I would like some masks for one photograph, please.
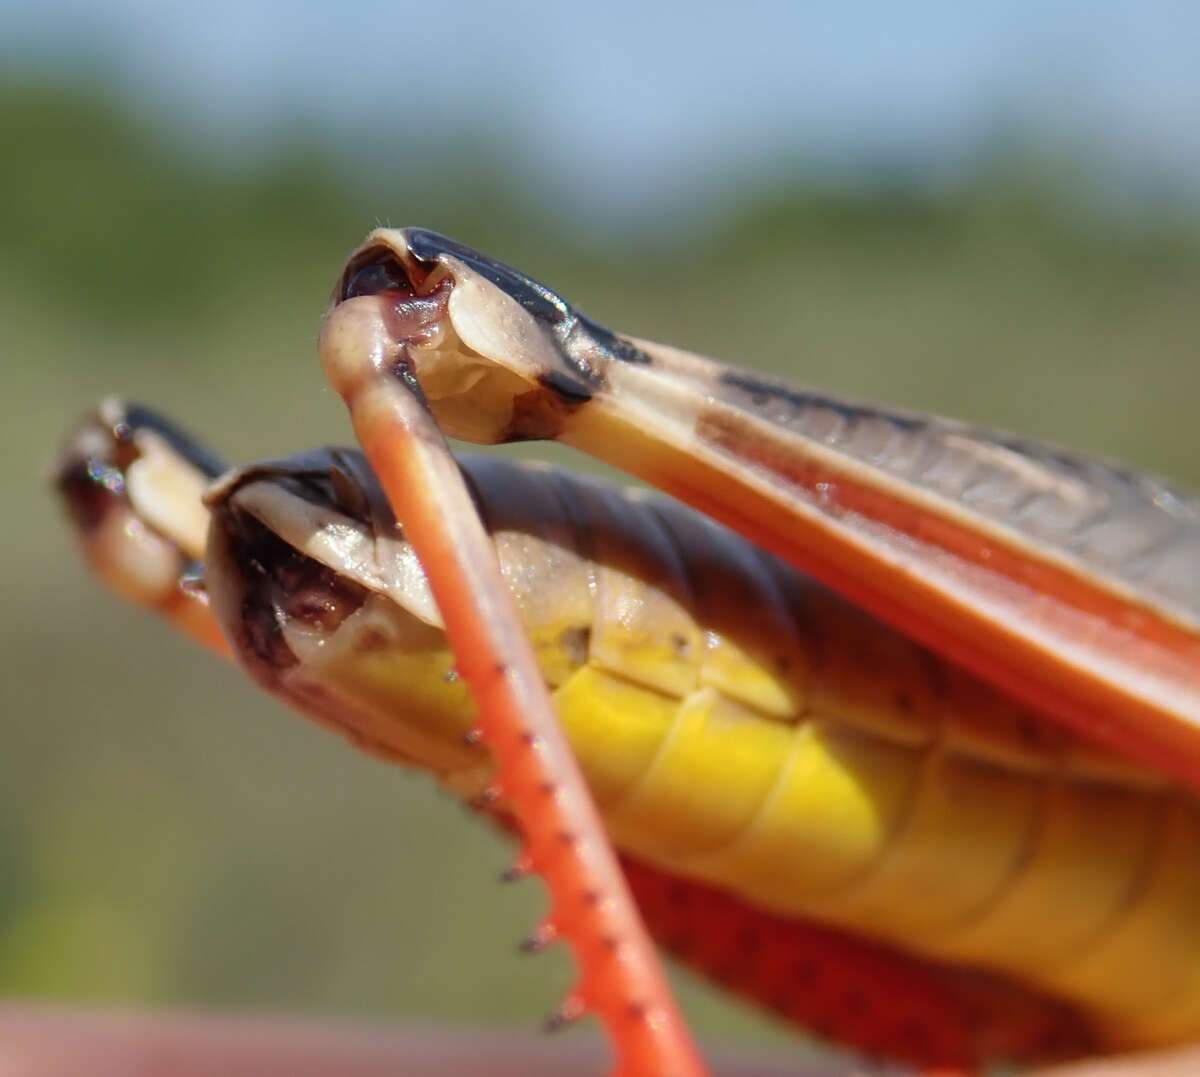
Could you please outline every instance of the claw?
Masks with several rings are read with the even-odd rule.
[[[473,808],[480,810],[485,810],[494,806],[499,800],[501,796],[499,785],[493,784],[486,787],[470,798],[469,804]]]
[[[532,874],[534,867],[531,859],[527,853],[521,852],[514,860],[511,866],[503,871],[500,876],[500,880],[505,883],[520,881]]]
[[[521,953],[535,953],[558,941],[558,930],[551,921],[547,920],[538,926],[532,933],[520,941],[518,948]]]
[[[546,1019],[543,1025],[544,1031],[549,1034],[556,1033],[565,1029],[580,1019],[587,1011],[587,1006],[582,996],[572,993],[564,998],[556,1012]]]

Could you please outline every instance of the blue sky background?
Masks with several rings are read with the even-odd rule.
[[[246,151],[302,131],[344,134],[351,165],[365,143],[418,160],[427,145],[466,144],[519,163],[518,174],[567,203],[617,211],[669,211],[683,195],[731,193],[746,183],[795,168],[862,178],[954,175],[963,165],[1011,151],[1091,163],[1111,186],[1192,200],[1200,184],[1200,5],[1183,2],[914,2],[648,4],[621,0],[592,5],[497,3],[248,3],[226,0],[190,6],[152,0],[0,0],[0,61],[25,74],[68,72],[110,80],[147,116],[200,140],[206,150]]]

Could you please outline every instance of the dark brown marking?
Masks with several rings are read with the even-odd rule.
[[[299,552],[251,515],[229,506],[217,509],[213,525],[222,528],[233,564],[240,573],[242,584],[238,645],[246,655],[253,656],[270,671],[292,668],[299,663],[283,637],[282,626],[292,620],[326,633],[334,632],[367,599],[368,590]]]
[[[561,372],[555,371],[547,371],[538,376],[538,381],[542,387],[559,396],[566,407],[577,407],[590,401],[594,394],[591,388]]]
[[[873,407],[862,403],[841,401],[818,392],[801,388],[742,371],[729,369],[719,376],[720,383],[743,392],[753,407],[762,408],[773,401],[784,402],[798,411],[820,408],[833,411],[849,422],[868,418],[879,418],[906,432],[917,431],[927,425],[925,420]]]
[[[296,667],[300,662],[287,645],[273,610],[258,601],[258,593],[245,595],[240,606],[240,622],[237,634],[237,641],[242,654],[253,656],[265,667],[273,672]]]
[[[626,1015],[628,1019],[634,1022],[642,1022],[646,1020],[648,1015],[648,1007],[643,1003],[638,1001],[634,1001],[627,1004],[626,1009]]]
[[[562,648],[572,665],[576,667],[586,664],[590,649],[591,629],[585,625],[575,625],[564,630],[560,642]]]
[[[613,332],[580,314],[579,320],[598,346],[612,359],[621,362],[652,367],[653,361],[651,356],[628,339]]]
[[[387,291],[409,296],[415,295],[416,291],[401,261],[389,252],[389,255],[381,255],[378,260],[368,262],[359,266],[351,273],[342,290],[341,298],[345,300],[362,296],[371,296]]]
[[[556,383],[558,378],[543,374],[542,386],[514,397],[512,414],[508,426],[500,435],[501,442],[514,442],[536,440],[555,440],[562,431],[571,415],[587,403],[591,393],[585,395],[574,388],[564,392],[564,386]]]
[[[347,262],[334,288],[333,299],[335,304],[357,296],[379,294],[384,291],[394,291],[398,294],[417,294],[428,277],[427,268],[417,264],[408,267],[388,246],[382,244],[359,251]]]

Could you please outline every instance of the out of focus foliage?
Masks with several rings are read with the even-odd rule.
[[[838,391],[949,413],[1101,451],[1200,485],[1195,413],[1200,366],[1200,252],[1192,225],[1145,208],[1119,219],[1085,208],[1069,183],[1042,185],[1020,170],[991,170],[948,191],[867,182],[848,189],[799,181],[691,214],[694,227],[655,234],[581,227],[539,204],[538,181],[507,160],[480,172],[466,147],[407,171],[402,155],[377,154],[363,167],[343,145],[310,134],[247,165],[218,158],[180,132],[150,131],[90,89],[0,85],[0,344],[3,348],[3,590],[0,771],[0,992],[138,1003],[252,1004],[374,1014],[524,1020],[552,1006],[567,971],[554,957],[518,962],[510,953],[541,902],[535,888],[495,885],[505,848],[425,782],[368,760],[253,694],[238,676],[102,594],[79,565],[40,476],[68,419],[105,392],[127,393],[181,415],[236,460],[348,437],[337,402],[321,383],[314,350],[315,326],[340,259],[374,222],[426,223],[523,266],[614,327],[773,370]],[[748,1023],[703,1000],[697,1003],[712,1028],[747,1034]]]

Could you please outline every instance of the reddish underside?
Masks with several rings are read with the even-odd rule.
[[[686,963],[738,995],[749,998],[816,1035],[882,1058],[904,1061],[917,1066],[972,1072],[985,1062],[1001,1060],[1018,1063],[1048,1062],[1093,1053],[1097,1045],[1084,1020],[1069,1008],[996,977],[940,966],[837,930],[756,910],[711,887],[665,874],[625,857],[623,867],[650,931],[659,943]]]

